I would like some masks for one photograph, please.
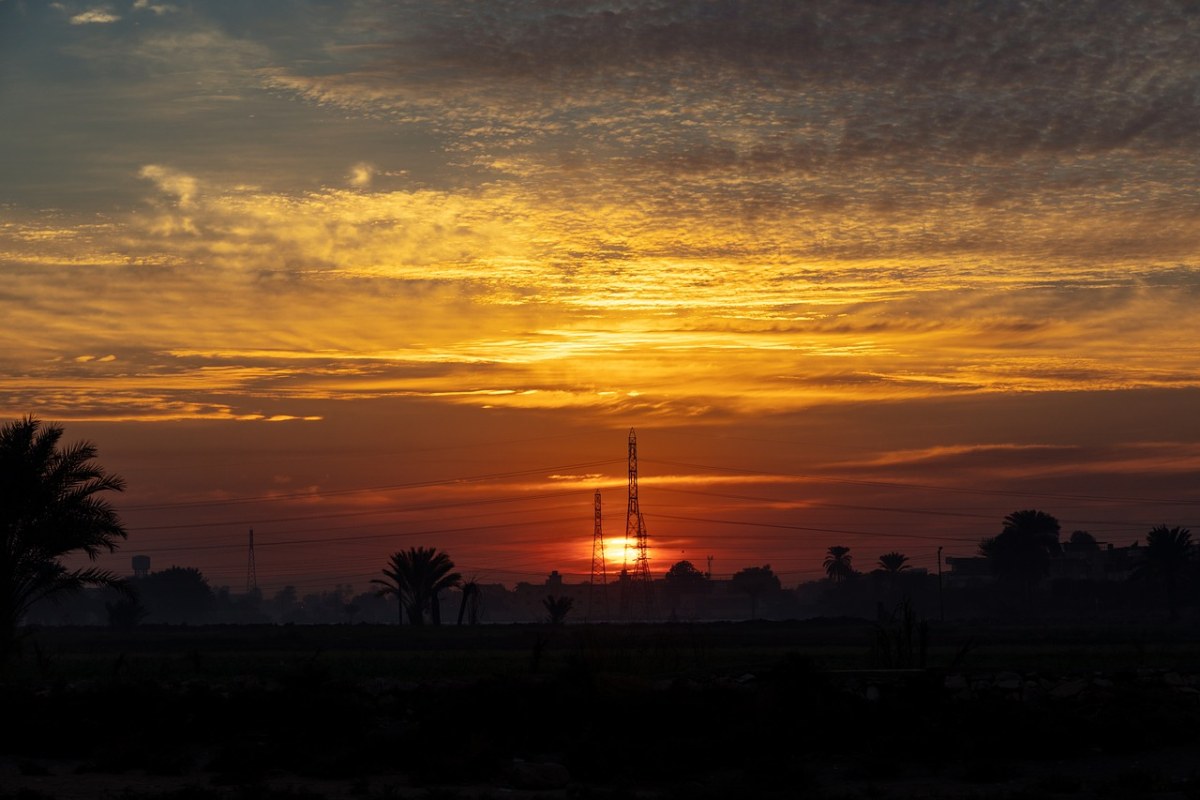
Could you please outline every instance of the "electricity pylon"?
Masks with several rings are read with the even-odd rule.
[[[602,528],[601,494],[598,489],[594,496],[594,526],[591,573],[589,595],[588,620],[608,620],[607,576]]]
[[[622,594],[623,616],[628,620],[649,620],[653,618],[653,585],[649,567],[647,533],[644,518],[641,512],[638,497],[637,441],[635,431],[631,428],[628,441],[628,497],[625,542],[626,551],[631,541],[635,543],[635,560],[632,572],[627,575]]]

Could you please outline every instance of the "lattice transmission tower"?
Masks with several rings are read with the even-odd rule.
[[[628,497],[625,542],[626,551],[631,541],[635,543],[635,559],[633,570],[627,574],[622,595],[624,618],[646,620],[653,619],[653,587],[649,564],[646,526],[639,506],[638,491],[637,442],[635,431],[631,428],[628,441]]]
[[[606,620],[609,618],[605,553],[602,528],[601,493],[597,490],[594,496],[594,527],[588,611],[588,620]]]

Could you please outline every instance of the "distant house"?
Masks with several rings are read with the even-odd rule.
[[[1142,561],[1142,550],[1136,543],[1128,547],[1114,547],[1111,543],[1103,548],[1063,542],[1061,556],[1050,559],[1048,579],[1056,580],[1125,581]],[[988,558],[981,556],[945,558],[950,570],[944,575],[945,586],[950,587],[961,587],[985,584],[994,580]]]
[[[1103,547],[1095,543],[1062,542],[1062,557],[1051,562],[1051,577],[1060,579],[1104,581],[1125,581],[1142,561],[1144,550],[1135,543],[1126,547],[1117,547],[1110,543]]]
[[[1063,542],[1061,557],[1050,560],[1049,578],[1053,580],[1106,580],[1106,552],[1093,543],[1089,545],[1081,545],[1069,542]]]
[[[1106,580],[1123,581],[1129,578],[1144,560],[1145,550],[1136,542],[1126,547],[1115,547],[1110,543],[1103,552],[1104,575]]]

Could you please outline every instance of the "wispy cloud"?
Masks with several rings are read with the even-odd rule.
[[[147,210],[101,224],[44,226],[9,223],[1,242],[11,262],[27,264],[8,289],[23,300],[11,317],[49,351],[74,345],[79,322],[104,316],[106,329],[88,334],[116,350],[135,337],[145,342],[146,355],[124,363],[154,365],[136,381],[128,371],[113,375],[114,385],[171,385],[173,369],[197,369],[210,383],[217,374],[244,374],[226,390],[283,397],[423,396],[453,402],[536,408],[585,407],[701,414],[715,407],[775,410],[854,398],[918,397],[931,394],[1195,386],[1199,356],[1176,321],[1187,318],[1200,280],[1195,269],[1090,265],[1042,271],[1035,265],[963,269],[947,264],[846,261],[812,263],[777,254],[663,257],[655,232],[644,241],[632,219],[617,248],[597,249],[592,232],[628,212],[581,208],[572,216],[505,187],[457,192],[330,190],[293,195],[215,184],[169,166],[148,165],[139,174],[154,186]],[[145,305],[145,285],[159,297],[188,297],[187,305]],[[1169,341],[1178,357],[1168,366],[1156,356]],[[296,370],[296,361],[327,364],[329,368]],[[62,285],[63,270],[72,270],[72,287]]]
[[[370,186],[376,171],[372,165],[364,162],[360,162],[352,167],[350,171],[349,181],[350,185],[359,188],[364,188]]]
[[[80,12],[71,16],[69,20],[70,24],[75,25],[102,24],[110,24],[118,21],[122,18],[110,10],[105,8],[97,8]]]
[[[136,11],[149,11],[158,16],[179,11],[177,6],[165,3],[156,3],[151,0],[135,0],[131,8]]]
[[[1199,32],[1180,8],[1118,10],[1096,4],[1002,3],[961,12],[933,4],[758,3],[590,4],[351,4],[344,12],[310,6],[266,27],[262,8],[170,14],[139,0],[141,34],[116,25],[65,45],[68,66],[87,66],[86,119],[125,119],[105,158],[64,167],[57,158],[28,159],[55,174],[27,175],[26,186],[107,175],[115,200],[100,211],[48,214],[20,207],[0,225],[0,258],[13,269],[4,309],[24,335],[7,352],[74,358],[83,330],[96,341],[87,352],[119,354],[110,385],[169,386],[185,371],[214,376],[249,411],[253,398],[416,396],[458,404],[687,414],[785,410],[847,400],[1196,386],[1200,367],[1190,310],[1197,296],[1200,201],[1190,180],[1200,127],[1192,97],[1200,83]]]
[[[188,209],[192,207],[196,199],[198,184],[195,177],[167,167],[151,164],[142,167],[138,176],[150,180],[162,191],[174,197],[180,209]]]

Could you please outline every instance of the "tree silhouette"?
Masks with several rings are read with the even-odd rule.
[[[928,642],[928,624],[923,620],[918,620],[909,598],[905,597],[887,619],[881,619],[875,626],[875,642],[872,654],[872,660],[876,666],[888,669],[904,669],[918,666],[924,668]]]
[[[683,591],[698,591],[707,585],[708,577],[705,573],[696,568],[690,561],[682,560],[672,565],[664,575],[664,582]]]
[[[411,625],[423,625],[425,611],[429,610],[431,622],[435,625],[440,625],[440,610],[438,596],[441,591],[458,585],[462,575],[453,571],[454,565],[447,555],[433,548],[414,547],[392,554],[383,572],[387,579],[373,579],[372,583],[383,587],[378,591],[382,595],[395,594],[399,600],[401,623],[406,612]]]
[[[1176,620],[1178,616],[1177,594],[1179,581],[1193,560],[1193,547],[1189,530],[1185,528],[1160,525],[1152,529],[1147,536],[1143,563],[1138,570],[1138,577],[1148,577],[1161,579],[1168,607],[1168,612],[1171,620]]]
[[[690,561],[682,560],[672,565],[664,575],[663,579],[666,586],[670,591],[676,594],[699,592],[705,590],[709,585],[709,578],[706,574],[695,567]]]
[[[881,571],[890,575],[894,575],[902,571],[910,568],[908,556],[896,551],[891,551],[880,556],[878,560],[878,567]]]
[[[398,603],[398,624],[403,624],[405,611],[410,609],[411,581],[408,575],[407,560],[403,558],[404,552],[400,551],[393,554],[389,559],[388,565],[382,570],[387,579],[372,579],[371,583],[382,587],[377,590],[377,594],[382,597],[390,595],[396,596]],[[422,624],[422,611],[418,608],[415,616],[410,610],[410,622],[414,625]]]
[[[1096,551],[1100,549],[1099,544],[1094,536],[1089,532],[1085,530],[1074,530],[1069,538],[1069,542],[1072,547],[1078,550],[1087,550]]]
[[[214,604],[215,596],[206,579],[197,568],[172,566],[167,569],[150,573],[147,577],[135,579],[132,583],[152,622],[181,623],[185,624],[203,621],[209,614]]]
[[[761,567],[747,567],[734,574],[730,581],[731,588],[738,592],[747,594],[751,602],[751,619],[757,618],[757,605],[759,597],[764,593],[780,590],[781,586],[779,578],[774,574],[769,565],[765,565]]]
[[[28,416],[0,427],[0,663],[16,650],[20,622],[33,602],[90,586],[110,586],[127,592],[125,583],[111,573],[93,567],[69,569],[60,561],[73,553],[83,553],[93,562],[103,551],[113,552],[127,534],[113,508],[99,494],[124,490],[124,481],[95,464],[96,447],[85,441],[60,448],[63,427]]]
[[[1038,510],[1022,510],[1011,513],[1004,518],[1002,532],[998,535],[981,541],[979,550],[989,561],[991,569],[998,579],[1021,588],[1028,601],[1034,587],[1048,572],[1051,559],[1062,553],[1059,538],[1060,524],[1054,516]]]
[[[823,564],[826,575],[836,583],[847,579],[853,576],[852,557],[849,553],[850,548],[843,546],[830,546],[827,551]]]
[[[138,599],[131,597],[121,596],[113,601],[104,603],[109,626],[118,629],[129,629],[135,627],[147,616],[147,612]]]
[[[278,590],[271,601],[277,621],[282,623],[290,621],[295,613],[299,598],[296,588],[291,585],[285,585],[282,589]]]
[[[477,579],[473,578],[462,582],[460,588],[461,596],[457,624],[461,626],[465,616],[470,625],[478,624],[480,612],[481,598],[481,590]]]
[[[878,557],[875,574],[881,576],[886,590],[889,594],[894,592],[902,571],[910,569],[908,563],[908,556],[897,551],[891,551]]]
[[[546,596],[542,603],[548,614],[548,621],[552,624],[558,625],[563,623],[567,615],[573,607],[574,599],[568,596],[556,596],[551,594]]]
[[[683,596],[704,592],[710,588],[711,584],[708,575],[696,568],[690,561],[682,560],[672,565],[663,576],[664,587],[672,608],[672,614],[675,614]]]

